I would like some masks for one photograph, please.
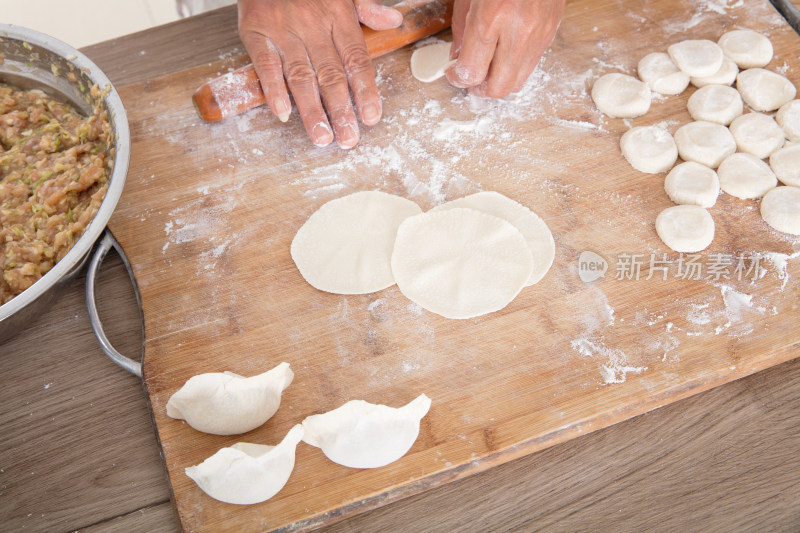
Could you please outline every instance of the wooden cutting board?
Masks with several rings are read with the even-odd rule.
[[[671,132],[690,120],[685,105],[692,92],[656,99],[648,115],[629,121],[602,117],[590,101],[589,88],[598,75],[614,71],[633,72],[640,57],[684,38],[718,38],[725,30],[747,26],[769,35],[777,54],[770,66],[800,85],[800,39],[766,1],[727,2],[723,0],[607,3],[578,0],[568,3],[566,16],[552,48],[522,94],[503,101],[477,100],[441,81],[424,86],[410,77],[407,48],[376,61],[385,110],[384,122],[365,131],[357,149],[315,148],[307,140],[296,114],[283,126],[263,108],[220,123],[204,124],[195,114],[189,97],[199,84],[245,62],[244,58],[228,59],[121,89],[132,126],[133,154],[127,186],[110,226],[131,260],[141,296],[146,329],[144,379],[180,519],[186,531],[310,528],[402,498],[611,424],[784,361],[800,340],[800,239],[771,230],[760,218],[757,203],[723,195],[710,211],[718,227],[713,245],[692,260],[701,267],[700,280],[683,262],[661,243],[654,230],[655,215],[672,204],[663,190],[663,176],[635,172],[620,155],[617,141],[629,126],[664,122]],[[345,296],[320,293],[304,282],[289,256],[290,241],[308,216],[328,200],[370,188],[397,194],[418,202],[422,209],[481,190],[496,190],[534,209],[549,225],[556,241],[556,260],[549,274],[498,313],[463,321],[443,319],[412,304],[394,287],[371,295]],[[209,499],[183,471],[235,441],[274,444],[306,416],[332,409],[353,398],[400,407],[422,392],[434,401],[416,442],[406,457],[382,469],[356,470],[333,464],[317,449],[300,443],[292,479],[274,499],[254,506],[234,506]],[[207,436],[165,415],[166,400],[193,374],[227,370],[250,376],[283,362],[289,361],[296,375],[277,414],[264,426],[238,437]],[[580,280],[578,258],[583,251],[597,252],[609,265],[604,277],[590,284]]]

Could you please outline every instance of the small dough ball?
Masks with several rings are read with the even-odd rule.
[[[770,166],[780,181],[787,185],[800,187],[800,144],[793,144],[790,146],[786,146],[774,152],[770,157]]]
[[[651,90],[661,94],[672,95],[676,95],[682,93],[687,87],[689,83],[689,76],[681,71],[670,58],[668,54],[661,52],[656,52],[647,55],[640,60],[638,64],[637,70],[639,77],[642,81],[647,83]]]
[[[450,56],[451,42],[439,42],[434,44],[422,47],[417,49],[413,52],[410,60],[410,64],[412,75],[418,80],[427,83],[432,82],[442,77],[451,64]]]
[[[596,80],[592,88],[592,98],[599,110],[610,117],[625,118],[634,118],[645,114],[649,110],[651,102],[651,91],[647,84],[627,75],[618,73],[609,73]]]
[[[743,114],[743,102],[737,90],[724,85],[708,85],[699,89],[689,98],[687,106],[689,112],[693,119],[713,122],[727,126],[733,119]]]
[[[761,68],[754,68],[740,72],[737,77],[737,87],[744,101],[752,108],[757,111],[768,112],[776,110],[796,97],[796,88],[788,79],[781,75]]]
[[[754,199],[762,197],[767,192],[777,186],[777,178],[768,165],[763,161],[748,153],[735,153],[725,159],[719,167],[717,172],[721,188],[724,192],[741,199]]]
[[[701,88],[707,85],[715,84],[731,86],[734,82],[739,72],[739,69],[735,62],[725,56],[721,67],[714,75],[707,77],[694,77],[690,78],[691,83],[697,87]]]
[[[685,161],[693,161],[711,168],[717,168],[724,159],[736,151],[736,142],[728,128],[716,123],[705,121],[696,121],[685,125],[678,129],[675,134],[675,141],[681,158]]]
[[[761,113],[749,113],[734,119],[729,128],[735,139],[739,150],[753,155],[760,159],[767,158],[776,150],[784,146],[785,140],[783,131],[774,119]]]
[[[746,69],[765,66],[772,60],[773,54],[773,48],[770,40],[766,37],[752,30],[746,29],[730,31],[722,35],[718,42],[723,51],[726,56],[734,61],[741,69]]]
[[[672,169],[665,179],[665,191],[674,203],[686,205],[695,205],[706,208],[710,208],[716,203],[720,188],[718,177],[714,170],[695,162],[684,162]]]
[[[620,144],[623,155],[632,167],[642,172],[654,174],[668,171],[674,164],[678,156],[677,148],[673,138],[667,130],[657,126],[642,126],[632,128],[621,137]]]
[[[672,45],[668,47],[668,54],[681,71],[692,77],[706,77],[715,75],[719,70],[722,65],[724,56],[722,49],[715,43],[709,40],[687,40]]]
[[[800,100],[792,100],[781,107],[775,117],[779,125],[783,128],[786,138],[791,141],[796,143],[800,142]]]
[[[771,190],[765,195],[761,203],[761,213],[762,217],[770,226],[779,231],[795,235],[800,235],[800,188],[791,186],[782,186]]]
[[[689,253],[698,252],[708,247],[713,240],[715,231],[714,221],[706,209],[693,205],[679,205],[667,208],[660,213],[656,220],[656,230],[658,235],[667,246],[676,252]]]

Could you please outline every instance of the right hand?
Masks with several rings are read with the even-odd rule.
[[[311,141],[318,146],[324,146],[335,140],[342,149],[353,148],[360,138],[355,108],[364,125],[373,125],[379,122],[382,113],[381,102],[375,80],[375,71],[370,59],[359,21],[376,30],[390,29],[402,24],[402,15],[397,10],[385,7],[377,0],[238,0],[239,35],[253,62],[269,107],[282,122],[287,121],[291,111],[287,85],[291,92]],[[352,91],[355,109],[350,97]]]

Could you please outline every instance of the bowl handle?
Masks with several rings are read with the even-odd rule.
[[[107,254],[112,247],[117,251],[135,285],[129,261],[121,247],[110,231],[106,228],[89,262],[86,278],[85,290],[87,310],[93,331],[102,349],[109,358],[124,369],[142,378],[142,364],[119,353],[111,344],[104,332],[97,308],[96,297],[96,282],[99,268]]]

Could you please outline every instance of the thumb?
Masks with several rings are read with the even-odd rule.
[[[374,30],[383,30],[395,28],[401,25],[403,20],[403,15],[397,10],[383,5],[380,0],[353,0],[358,16],[360,22],[366,26]]]

